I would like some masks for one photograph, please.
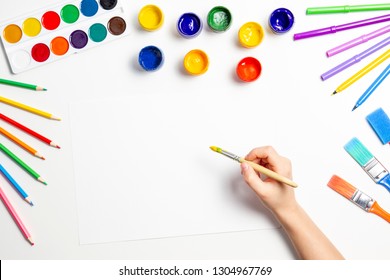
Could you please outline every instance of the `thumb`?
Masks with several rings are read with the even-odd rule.
[[[241,164],[241,173],[243,177],[246,182],[255,192],[259,192],[260,189],[264,183],[263,182],[251,166],[244,162],[242,163]]]

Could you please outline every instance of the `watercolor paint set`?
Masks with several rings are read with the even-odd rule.
[[[91,48],[127,35],[128,31],[123,8],[119,0],[76,0],[78,1],[65,2],[27,14],[1,23],[0,27],[1,33],[1,40],[12,71],[15,74],[61,59],[68,56]]]

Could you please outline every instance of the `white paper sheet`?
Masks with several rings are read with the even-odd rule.
[[[249,137],[244,135],[253,130],[253,121],[245,121],[229,108],[224,108],[218,97],[186,95],[173,93],[168,95],[158,94],[140,94],[126,98],[108,99],[89,101],[72,104],[70,112],[79,217],[80,240],[82,244],[91,243],[178,236],[235,231],[274,228],[278,225],[241,178],[239,164],[209,149],[209,145],[216,145],[243,156],[257,143],[270,143],[275,134],[273,121],[258,125],[257,133]],[[244,117],[254,120],[259,114],[253,110]]]

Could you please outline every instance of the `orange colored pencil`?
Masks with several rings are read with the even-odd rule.
[[[0,128],[0,133],[2,134],[11,140],[31,154],[44,160],[45,158],[41,155],[40,155],[38,151],[37,151],[33,148],[24,142],[14,135],[7,131],[1,127]]]

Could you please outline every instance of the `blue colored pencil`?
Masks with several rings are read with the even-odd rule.
[[[383,81],[390,73],[390,63],[385,69],[375,80],[369,87],[362,95],[358,100],[352,110],[353,111],[364,103],[365,101],[375,90]]]
[[[33,204],[31,200],[29,198],[27,194],[13,178],[0,163],[0,171],[6,178],[15,189],[24,199],[27,202],[32,206],[33,206]]]

